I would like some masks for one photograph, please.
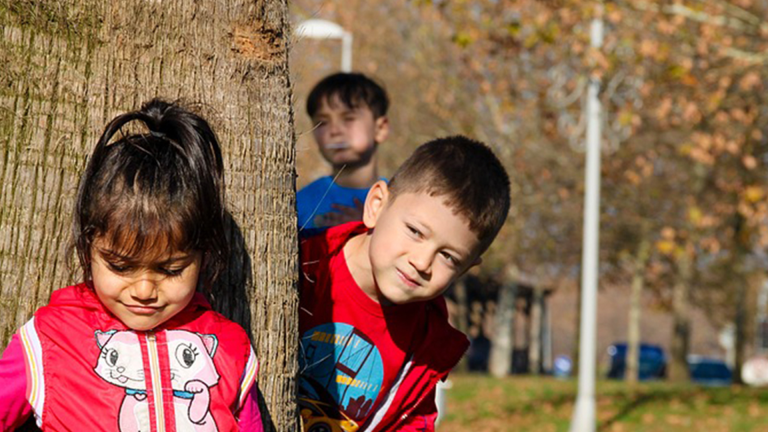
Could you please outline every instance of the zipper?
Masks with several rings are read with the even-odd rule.
[[[149,361],[152,386],[156,424],[156,430],[159,432],[165,431],[165,425],[163,401],[162,382],[160,370],[159,356],[157,348],[156,337],[155,332],[149,330],[145,335],[147,342],[147,349],[149,357]]]

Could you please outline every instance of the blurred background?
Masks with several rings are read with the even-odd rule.
[[[331,20],[353,35],[351,68],[381,81],[391,97],[391,136],[379,149],[381,175],[388,176],[420,144],[435,137],[460,133],[484,141],[494,149],[511,175],[513,206],[506,224],[481,266],[448,292],[453,323],[469,335],[473,345],[453,381],[487,385],[491,395],[531,386],[540,399],[516,400],[506,412],[496,397],[489,417],[515,419],[514,424],[538,430],[565,430],[572,408],[574,380],[526,381],[538,376],[573,377],[577,368],[579,296],[585,175],[585,106],[589,76],[601,80],[602,148],[597,345],[600,376],[625,379],[628,383],[605,382],[597,388],[612,400],[597,416],[605,430],[694,430],[703,427],[689,402],[701,397],[706,408],[722,397],[732,402],[732,413],[717,412],[707,425],[713,430],[757,430],[757,425],[734,418],[757,418],[768,411],[768,402],[758,386],[768,381],[768,363],[763,357],[768,347],[767,223],[768,105],[768,0],[619,1],[602,3],[604,39],[601,49],[590,48],[590,23],[597,15],[599,2],[556,0],[392,0],[377,2],[358,0],[296,0],[290,5],[294,28],[310,19]],[[323,77],[340,69],[342,41],[294,36],[290,58],[295,101],[299,188],[329,171],[316,149],[305,107],[307,92]],[[456,411],[483,412],[482,405],[466,405],[483,398],[472,392],[462,406],[462,389],[451,388],[445,430],[486,423]],[[525,404],[554,406],[540,424],[518,418]],[[660,394],[660,417],[643,417],[639,410]],[[521,376],[518,382],[466,377],[469,371],[498,377]],[[638,387],[633,382],[657,379],[673,387]],[[502,421],[478,430],[509,430]],[[633,359],[627,358],[627,345],[637,347]],[[683,415],[673,411],[679,398]],[[694,381],[711,387],[688,387]],[[670,397],[667,388],[682,389]],[[745,381],[755,388],[735,386]]]

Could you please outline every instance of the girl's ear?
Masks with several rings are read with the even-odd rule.
[[[370,189],[366,198],[363,210],[363,221],[367,228],[371,229],[375,227],[377,221],[386,206],[390,196],[387,183],[381,179],[375,183]]]

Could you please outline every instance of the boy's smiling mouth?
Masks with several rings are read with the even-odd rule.
[[[411,288],[416,288],[422,285],[415,279],[410,277],[406,274],[400,270],[399,269],[396,271],[398,276],[405,285]]]

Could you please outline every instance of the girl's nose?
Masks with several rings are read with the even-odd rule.
[[[147,272],[140,276],[140,277],[132,286],[132,296],[143,301],[150,301],[156,298],[158,280],[149,272]]]

